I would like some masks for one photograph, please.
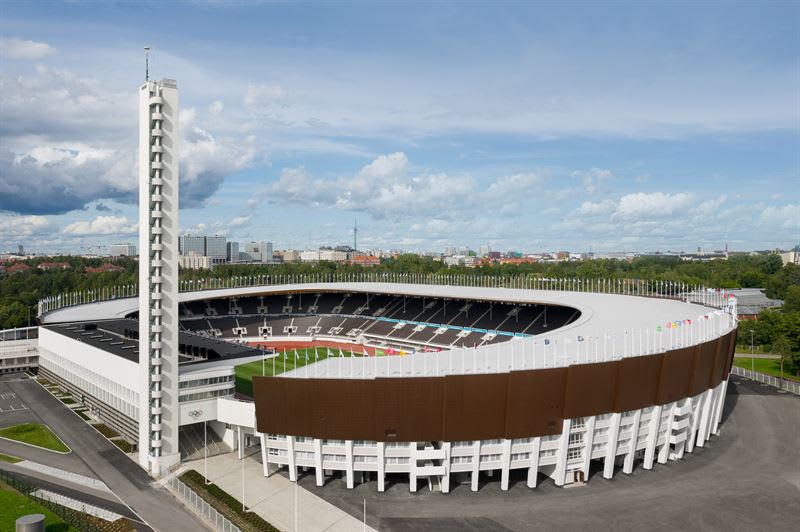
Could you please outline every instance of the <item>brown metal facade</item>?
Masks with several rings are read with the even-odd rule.
[[[517,371],[499,374],[453,375],[441,377],[359,379],[311,379],[268,377],[253,377],[257,427],[260,432],[330,439],[392,441],[455,441],[542,436],[561,433],[563,419],[634,410],[675,401],[717,386],[729,373],[735,345],[736,330],[720,338],[700,345],[671,351],[663,354],[628,358],[612,362],[576,365],[563,368]]]

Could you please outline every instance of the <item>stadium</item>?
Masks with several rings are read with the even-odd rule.
[[[607,477],[679,458],[717,434],[736,335],[736,301],[715,290],[656,286],[640,281],[581,282],[567,279],[485,279],[480,287],[477,278],[364,274],[348,278],[321,277],[238,279],[238,287],[220,287],[225,281],[208,279],[202,290],[179,292],[179,425],[183,431],[205,420],[232,449],[259,444],[265,476],[285,467],[292,481],[300,471],[313,471],[320,486],[331,476],[343,476],[348,487],[373,479],[382,492],[387,478],[401,478],[413,492],[421,485],[447,493],[453,483],[465,483],[477,491],[479,475],[497,478],[505,490],[512,474],[524,474],[531,488],[547,476],[558,486],[587,480],[593,466]],[[42,301],[39,374],[76,390],[114,427],[133,437],[138,433],[138,298],[107,294],[108,300],[61,307],[78,299],[74,295]],[[234,397],[234,366],[260,359],[266,367],[292,355],[291,346],[314,346],[326,353],[322,360],[311,359],[280,375],[253,378],[253,402]],[[342,348],[362,356],[339,357]]]

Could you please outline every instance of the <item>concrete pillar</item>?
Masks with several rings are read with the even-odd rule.
[[[618,413],[615,413],[611,415],[608,434],[608,439],[606,447],[606,454],[604,464],[604,469],[603,478],[610,479],[613,477],[616,455],[617,446],[619,438],[619,432],[622,414]]]
[[[662,411],[662,405],[654,406],[651,412],[651,420],[649,426],[649,430],[647,443],[644,460],[644,468],[649,470],[652,469],[654,460]]]
[[[416,472],[417,466],[417,460],[416,456],[417,452],[417,442],[411,442],[409,449],[409,486],[410,492],[417,492],[417,476]]]
[[[345,453],[346,481],[346,485],[348,489],[354,489],[354,477],[353,454],[353,440],[345,440]]]
[[[596,416],[592,416],[587,418],[586,419],[586,432],[584,436],[584,453],[582,469],[585,480],[588,481],[590,466],[592,455],[592,450],[594,443],[594,436],[596,421]]]
[[[471,491],[476,492],[478,491],[479,481],[480,461],[480,457],[481,441],[476,439],[473,443],[473,457],[472,462],[471,485]]]
[[[378,491],[383,493],[385,490],[385,442],[377,442],[377,469]]]
[[[541,441],[541,437],[532,438],[531,450],[530,465],[528,470],[527,485],[530,488],[535,488],[537,484],[538,472],[540,455]]]
[[[705,442],[710,434],[709,429],[714,408],[717,389],[708,389],[704,394],[704,402],[702,410],[700,414],[700,421],[696,435],[696,442],[698,447],[703,447]]]
[[[441,489],[442,493],[449,493],[450,483],[451,462],[452,458],[452,446],[451,442],[444,442],[442,445],[445,455],[443,462],[444,470],[445,470],[441,480]]]
[[[264,433],[258,433],[260,440],[261,454],[263,473],[265,477],[268,476],[268,465],[267,454],[266,437]]]
[[[502,443],[501,460],[502,467],[501,472],[501,491],[507,491],[509,487],[510,461],[511,449],[511,439],[504,439]]]
[[[562,431],[557,452],[557,463],[553,475],[554,481],[557,486],[563,486],[565,482],[568,450],[571,425],[571,419],[564,419],[562,426]]]
[[[641,418],[641,409],[638,409],[634,415],[631,433],[629,448],[624,460],[623,471],[626,475],[632,473],[637,444],[639,431],[639,426]]]
[[[713,426],[711,429],[714,434],[719,435],[719,426],[723,412],[728,383],[728,381],[726,380],[721,382],[719,386],[721,387],[719,395],[717,399],[716,410],[713,421]]]
[[[295,448],[295,436],[286,436],[287,448],[287,452],[289,475],[290,481],[297,482],[297,469],[294,450]]]
[[[236,444],[238,452],[238,459],[244,459],[244,439],[243,430],[241,426],[237,426],[237,435]]]
[[[315,478],[316,480],[316,485],[320,487],[324,485],[324,475],[322,463],[322,440],[318,438],[314,438],[313,442],[314,448]]]
[[[665,435],[665,440],[658,454],[658,463],[664,464],[669,457],[671,433],[672,433],[672,427],[674,423],[675,413],[677,406],[677,402],[673,402],[669,407],[669,414],[665,422],[667,427]]]

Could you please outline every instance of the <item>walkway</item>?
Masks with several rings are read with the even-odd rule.
[[[274,474],[268,478],[263,476],[260,453],[257,448],[250,448],[244,464],[245,500],[247,507],[281,530],[287,532],[296,530],[304,532],[320,532],[324,531],[345,532],[374,531],[371,527],[364,527],[363,522],[285,478],[279,474]],[[237,458],[237,453],[229,453],[208,458],[208,479],[241,501],[242,489],[242,463]],[[184,464],[202,474],[204,470],[203,460],[197,460]],[[295,499],[297,503],[297,528],[295,528]]]

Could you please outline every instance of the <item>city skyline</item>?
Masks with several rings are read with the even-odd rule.
[[[577,12],[548,4],[465,10],[445,3],[427,11],[404,7],[272,5],[249,8],[251,16],[241,18],[241,7],[200,4],[158,7],[167,14],[179,10],[189,23],[171,33],[134,5],[99,11],[88,5],[10,5],[0,25],[4,93],[0,98],[2,199],[0,203],[0,249],[65,251],[132,241],[137,230],[135,90],[144,79],[143,45],[152,45],[151,77],[178,77],[182,84],[182,233],[223,234],[238,242],[271,240],[277,249],[307,249],[353,242],[353,216],[358,216],[359,244],[363,248],[438,252],[451,245],[525,251],[623,251],[686,250],[791,248],[800,240],[799,141],[797,5],[771,3],[758,8],[733,4],[723,13],[706,4],[693,9],[613,4],[602,7],[619,15],[599,24],[590,5]],[[224,36],[210,46],[202,36],[218,28]]]

